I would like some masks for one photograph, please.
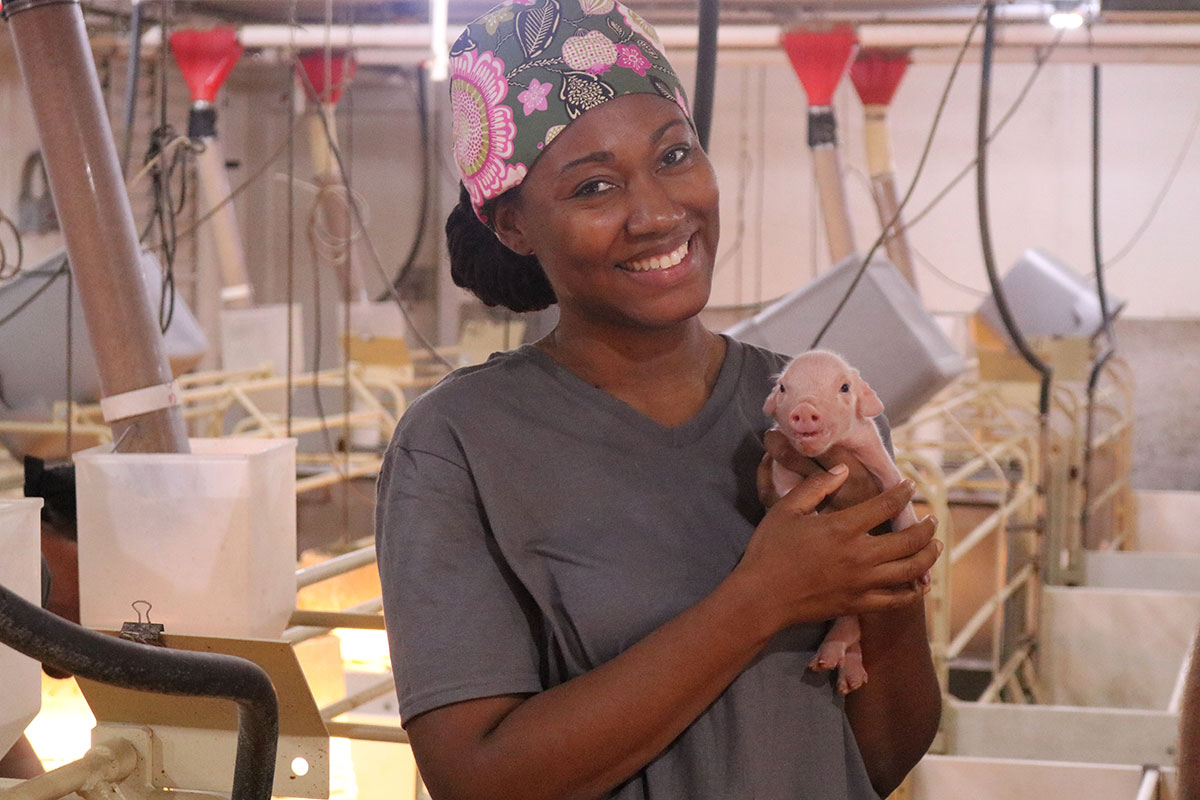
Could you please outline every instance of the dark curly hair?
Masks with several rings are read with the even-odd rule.
[[[515,312],[538,311],[556,303],[557,298],[536,256],[520,256],[501,243],[492,230],[475,215],[467,189],[460,183],[460,200],[447,218],[445,229],[451,265],[451,276],[456,285],[471,292],[487,306],[503,306]]]

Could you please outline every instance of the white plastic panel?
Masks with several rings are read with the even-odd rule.
[[[152,604],[151,621],[164,624],[168,633],[277,639],[285,628],[295,604],[296,524],[295,473],[295,440],[225,439],[191,439],[192,454],[112,454],[107,445],[76,454],[79,538],[81,618],[86,627],[119,630],[123,622],[137,619],[132,603],[143,600]]]
[[[34,604],[39,604],[41,596],[40,535],[40,510],[44,502],[39,498],[23,499],[0,499],[0,584]],[[6,753],[39,711],[41,699],[40,664],[0,643],[0,738],[0,754]]]

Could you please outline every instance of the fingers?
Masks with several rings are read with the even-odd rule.
[[[773,459],[770,454],[766,453],[761,460],[756,473],[756,485],[758,498],[765,508],[770,508],[777,502],[779,498],[775,490],[772,472]]]
[[[810,514],[816,511],[817,507],[831,494],[841,487],[849,475],[849,471],[845,465],[836,465],[827,472],[822,471],[805,478],[779,501],[779,505],[792,512],[802,514]]]
[[[764,445],[768,455],[782,466],[796,473],[805,477],[823,472],[824,468],[819,464],[800,453],[791,443],[783,432],[776,428],[771,428],[764,434]]]
[[[891,488],[852,506],[835,512],[834,516],[854,530],[869,530],[893,519],[904,509],[911,500],[915,491],[915,484],[907,478]]]

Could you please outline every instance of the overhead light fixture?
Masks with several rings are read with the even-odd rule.
[[[1076,29],[1082,26],[1084,21],[1083,15],[1076,11],[1071,12],[1055,12],[1050,15],[1049,22],[1052,27],[1062,30],[1071,30]]]
[[[1053,0],[1049,5],[1049,13],[1048,20],[1051,26],[1060,30],[1072,30],[1077,29],[1096,14],[1098,3],[1094,0]]]

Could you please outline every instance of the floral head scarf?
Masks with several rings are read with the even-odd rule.
[[[509,0],[468,25],[450,51],[450,87],[455,157],[476,214],[483,220],[482,205],[520,183],[539,154],[568,124],[584,112],[618,96],[641,93],[656,94],[678,103],[690,121],[691,115],[680,80],[668,62],[656,31],[638,15],[615,0]]]

